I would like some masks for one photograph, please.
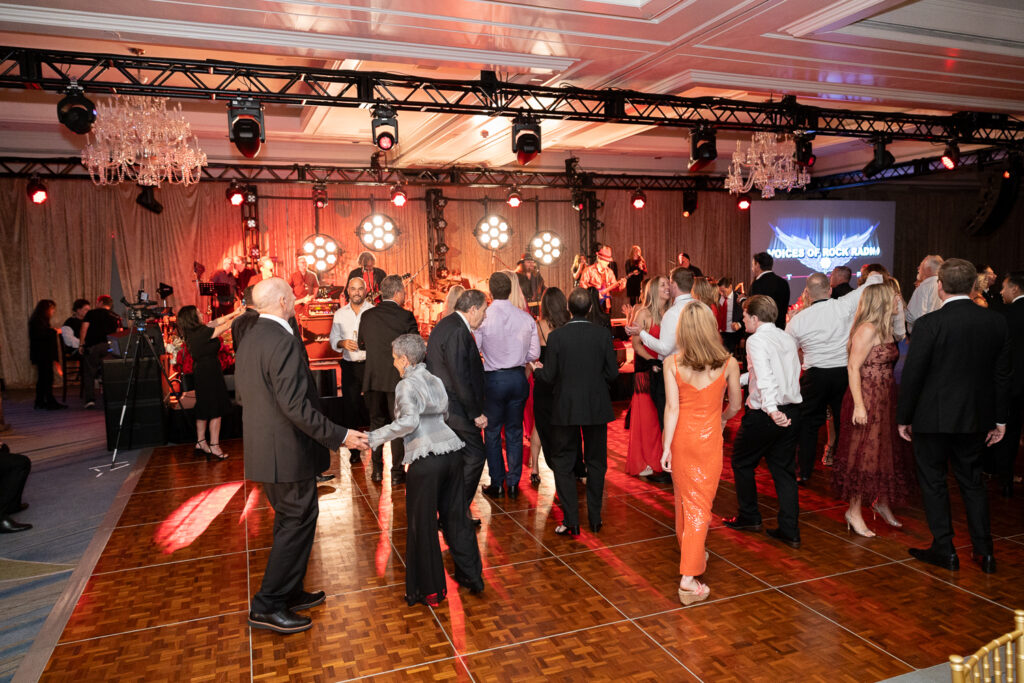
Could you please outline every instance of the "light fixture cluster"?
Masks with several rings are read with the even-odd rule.
[[[491,214],[485,216],[480,220],[475,229],[474,234],[483,247],[493,250],[498,250],[504,247],[508,243],[511,236],[511,229],[506,218],[496,214]]]
[[[226,198],[234,206],[241,206],[244,204],[255,204],[257,197],[255,187],[251,185],[244,185],[236,181],[232,181],[225,193]]]
[[[367,248],[373,251],[384,251],[391,248],[396,242],[399,234],[396,222],[389,216],[379,213],[374,213],[367,216],[361,221],[357,230],[357,235],[361,243]]]
[[[327,194],[326,185],[322,183],[316,183],[313,188],[312,198],[316,209],[323,209],[327,207],[329,203],[329,199]]]
[[[530,242],[532,254],[537,261],[545,265],[550,265],[561,257],[562,244],[560,237],[554,233],[549,231],[543,231],[534,236]]]
[[[302,247],[302,252],[307,258],[314,269],[321,273],[329,271],[337,265],[341,249],[335,240],[328,235],[317,233],[304,240]]]

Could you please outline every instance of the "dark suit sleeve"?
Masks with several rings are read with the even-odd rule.
[[[931,363],[935,338],[934,324],[926,323],[922,317],[915,327],[914,337],[911,342],[903,371],[898,400],[897,421],[899,425],[911,425],[916,411],[916,405],[924,386]]]
[[[477,396],[473,390],[474,383],[471,362],[471,355],[479,353],[470,333],[466,331],[455,335],[443,346],[446,365],[453,370],[456,396],[470,418],[474,419],[483,414],[482,397]]]
[[[407,321],[406,328],[403,334],[419,334],[419,329],[415,317],[411,312],[406,311],[407,315]]]
[[[548,338],[546,355],[543,367],[535,371],[535,377],[549,384],[555,384],[558,374],[558,338],[562,335],[557,335],[553,332]]]
[[[608,382],[612,382],[618,377],[619,371],[617,363],[617,359],[610,333],[605,330],[605,344],[606,348],[603,372],[604,379]]]
[[[1002,345],[996,360],[995,375],[996,423],[1005,425],[1009,417],[1009,405],[1012,387],[1011,378],[1012,373],[1011,358],[1011,345],[1007,326],[1004,319],[1000,315],[998,328],[1002,336]],[[1016,444],[1011,445],[1016,449]]]
[[[366,350],[366,344],[364,334],[365,323],[367,322],[366,318],[370,318],[371,321],[373,317],[368,315],[373,309],[369,309],[363,316],[363,319],[358,326],[357,343],[358,350]]]
[[[348,430],[331,422],[324,414],[315,409],[308,396],[309,375],[303,355],[301,342],[292,337],[282,339],[268,356],[272,364],[269,374],[278,407],[294,426],[318,442],[332,449],[338,448],[346,439]]]

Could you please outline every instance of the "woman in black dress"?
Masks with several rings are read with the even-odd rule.
[[[58,331],[52,326],[51,319],[56,307],[54,300],[44,299],[38,302],[28,321],[30,361],[37,366],[36,394],[34,408],[39,409],[54,410],[67,408],[67,406],[56,401],[52,391],[54,373],[53,369],[54,363],[58,361]]]
[[[550,287],[545,290],[541,300],[540,316],[538,322],[538,333],[540,341],[540,351],[539,362],[545,362],[547,339],[551,332],[568,322],[570,318],[567,305],[567,300],[562,290],[556,287]],[[538,435],[541,448],[546,454],[551,452],[551,437],[550,430],[554,399],[552,385],[539,379],[535,375],[533,393],[533,407],[536,431]],[[537,460],[531,452],[531,485],[539,486],[540,480]]]
[[[203,323],[195,306],[186,306],[178,311],[177,324],[193,362],[193,371],[196,400],[195,408],[197,439],[195,455],[223,459],[228,458],[219,447],[221,419],[230,409],[230,401],[219,358],[220,342],[219,337],[230,328],[231,321],[246,310],[241,308],[208,324]],[[209,426],[210,440],[206,440],[207,422]]]

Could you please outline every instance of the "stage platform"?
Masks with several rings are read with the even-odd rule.
[[[909,559],[906,548],[930,541],[920,508],[898,507],[902,530],[868,519],[877,539],[848,536],[843,518],[845,505],[833,498],[821,468],[801,494],[802,549],[793,551],[764,535],[724,529],[720,518],[735,513],[735,497],[728,462],[715,505],[706,581],[713,590],[708,601],[683,609],[676,597],[678,562],[670,486],[651,485],[623,473],[627,436],[620,417],[612,426],[603,530],[575,540],[552,533],[558,518],[551,472],[543,465],[540,489],[530,487],[527,469],[519,501],[474,499],[487,590],[475,597],[451,582],[448,599],[438,608],[408,607],[404,601],[405,491],[372,483],[368,466],[349,467],[347,453],[334,454],[335,480],[320,486],[320,520],[306,587],[328,592],[327,603],[311,610],[313,630],[285,637],[246,626],[248,603],[259,583],[270,544],[273,515],[258,487],[243,479],[241,442],[225,442],[230,460],[215,463],[194,459],[190,445],[157,448],[137,466],[135,483],[80,595],[63,596],[70,612],[42,673],[42,680],[162,681],[171,680],[263,681],[422,680],[875,681],[942,664],[951,653],[967,653],[1012,627],[1012,608],[1024,606],[1024,496],[991,499],[999,574],[984,575],[962,547],[960,573],[941,571]],[[759,470],[759,492],[766,522],[773,524],[775,498],[767,472]],[[956,542],[968,544],[961,504],[954,494]],[[921,674],[941,680],[949,675],[940,667]]]

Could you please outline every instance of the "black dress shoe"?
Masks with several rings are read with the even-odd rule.
[[[580,536],[580,528],[578,525],[572,526],[566,526],[561,524],[555,527],[554,533],[557,535],[566,536]]]
[[[977,553],[972,553],[972,560],[976,562],[984,573],[989,574],[994,574],[996,571],[996,562],[993,554],[984,555]]]
[[[283,608],[275,612],[262,614],[250,612],[248,618],[248,622],[251,627],[269,630],[283,634],[297,633],[309,629],[313,621],[308,617],[298,615],[287,608]]]
[[[392,472],[391,479],[391,486],[394,487],[404,485],[406,482],[406,473],[403,471],[399,471],[397,472]]]
[[[950,571],[958,571],[960,567],[959,564],[959,559],[955,551],[950,554],[939,553],[934,551],[930,548],[909,548],[908,551],[911,556],[919,560]]]
[[[482,521],[478,518],[475,518],[469,517],[471,525],[476,526],[478,527],[482,525]]]
[[[647,476],[646,480],[651,483],[660,483],[658,484],[672,483],[671,473],[666,472],[659,472]]]
[[[602,527],[602,522],[599,521],[595,522],[591,521],[589,524],[590,530],[594,533],[599,533]]]
[[[317,474],[316,479],[317,483],[323,483],[331,480],[335,478],[335,474]]]
[[[509,499],[516,500],[518,497],[520,489],[518,485],[509,485],[506,490],[506,494]]]
[[[12,508],[7,511],[7,514],[14,514],[28,509],[30,504],[23,502],[16,505],[12,506]]]
[[[471,594],[478,595],[484,591],[484,583],[481,577],[471,580],[461,576],[455,576],[454,579],[460,585],[468,589]]]
[[[383,481],[383,476],[382,472],[374,470],[371,474],[371,482],[379,483]]]
[[[494,484],[484,487],[480,490],[487,496],[493,498],[499,498],[503,496],[504,492],[502,486]]]
[[[302,591],[289,602],[288,609],[295,611],[308,609],[321,604],[326,601],[326,593],[323,591],[310,592]]]
[[[770,528],[766,530],[767,535],[795,549],[799,549],[801,545],[800,539],[783,534],[779,528]]]
[[[31,529],[33,525],[20,523],[6,516],[0,517],[0,533],[14,533]]]
[[[761,521],[756,521],[744,519],[737,516],[738,517],[724,518],[723,523],[730,528],[740,530],[761,531],[763,527]]]
[[[798,486],[804,486],[808,485],[809,477],[799,477],[798,476],[797,481]]]
[[[350,457],[349,461],[351,465],[362,465],[362,460],[361,455],[355,451],[350,452]]]

